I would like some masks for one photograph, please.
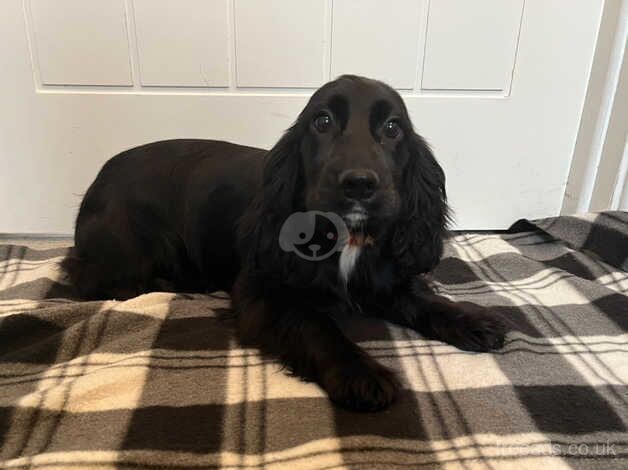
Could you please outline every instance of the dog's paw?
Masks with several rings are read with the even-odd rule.
[[[487,352],[493,350],[500,349],[504,344],[506,330],[504,322],[501,318],[474,304],[467,304],[464,310],[456,319],[456,323],[453,327],[452,336],[445,341],[463,350],[478,352]]]
[[[323,385],[332,401],[342,407],[357,411],[377,411],[386,408],[395,400],[400,384],[394,372],[371,359],[364,359],[327,371],[323,381]]]

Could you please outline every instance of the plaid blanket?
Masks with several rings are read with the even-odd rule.
[[[261,358],[256,351],[239,347],[233,336],[228,295],[218,292],[208,296],[153,293],[126,301],[81,302],[72,300],[69,288],[62,284],[57,266],[67,248],[36,249],[17,244],[0,245],[0,469],[193,468],[269,469],[396,468],[548,468],[628,468],[628,273],[628,213],[609,212],[581,217],[561,217],[534,222],[520,221],[506,234],[457,234],[449,240],[444,258],[434,274],[434,285],[443,295],[484,305],[504,316],[511,327],[504,349],[494,354],[467,353],[375,319],[355,318],[347,331],[375,358],[397,370],[405,385],[399,401],[386,411],[368,414],[352,413],[332,406],[319,387],[286,375],[274,361]]]

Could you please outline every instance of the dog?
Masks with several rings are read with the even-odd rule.
[[[422,274],[430,272],[441,259],[449,216],[443,171],[423,138],[415,132],[403,100],[395,90],[380,81],[347,74],[318,88],[293,124],[270,151],[212,140],[182,139],[151,143],[120,153],[105,164],[83,198],[76,222],[75,246],[61,265],[81,297],[88,299],[124,299],[155,290],[204,292],[222,288],[231,292],[240,342],[276,358],[295,376],[318,383],[335,403],[350,410],[371,411],[384,409],[394,401],[401,386],[397,377],[346,337],[336,319],[354,310],[384,319],[465,350],[488,351],[503,346],[504,324],[486,309],[471,303],[457,303],[435,293]]]

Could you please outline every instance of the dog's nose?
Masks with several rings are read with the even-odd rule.
[[[339,177],[339,182],[346,197],[352,199],[361,200],[370,198],[376,190],[379,183],[379,177],[374,171],[366,169],[353,169],[343,171]]]

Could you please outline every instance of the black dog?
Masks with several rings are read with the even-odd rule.
[[[448,217],[444,174],[423,139],[415,134],[402,98],[384,83],[354,76],[344,76],[319,88],[293,125],[270,151],[213,141],[184,139],[153,143],[121,153],[106,163],[84,197],[76,223],[75,248],[62,265],[84,298],[127,298],[150,290],[205,291],[216,289],[231,290],[239,327],[240,340],[278,358],[295,375],[318,382],[336,403],[355,410],[378,410],[392,403],[399,385],[395,375],[374,360],[342,334],[334,318],[355,307],[466,350],[487,351],[503,344],[502,323],[475,304],[453,302],[433,293],[418,274],[432,270],[441,256]],[[306,251],[293,249],[294,236],[314,241],[324,237],[342,237],[338,244],[310,243]],[[289,218],[297,212],[313,222],[300,232],[284,228]]]

